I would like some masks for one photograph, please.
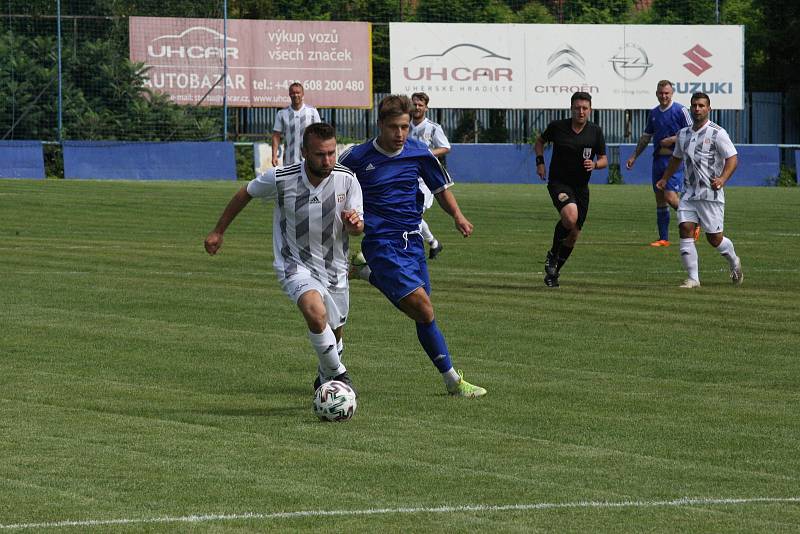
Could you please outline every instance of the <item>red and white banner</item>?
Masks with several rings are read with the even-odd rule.
[[[372,104],[371,24],[361,22],[228,20],[226,32],[221,19],[205,19],[130,17],[130,61],[144,63],[148,70],[146,86],[156,92],[169,94],[171,99],[179,104],[222,105],[225,85],[228,105],[238,107],[283,107],[289,105],[288,86],[295,81],[302,83],[305,89],[305,102],[316,107],[345,107],[370,108]],[[223,60],[227,57],[227,75],[223,81]]]

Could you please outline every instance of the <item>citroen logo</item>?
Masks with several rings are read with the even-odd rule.
[[[563,70],[568,70],[585,79],[585,74],[583,68],[585,61],[582,55],[575,50],[571,45],[565,43],[559,46],[553,54],[547,59],[547,64],[550,69],[548,73],[548,78],[551,78]]]

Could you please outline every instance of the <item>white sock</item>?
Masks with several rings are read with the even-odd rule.
[[[730,267],[734,268],[737,260],[737,256],[735,252],[733,243],[729,238],[723,237],[722,241],[718,247],[716,247],[717,251],[728,261]]]
[[[433,246],[433,242],[435,241],[435,238],[430,230],[429,226],[424,219],[422,219],[420,225],[421,234],[425,241],[429,243]]]
[[[357,269],[357,274],[360,279],[367,281],[369,281],[370,276],[371,272],[371,268],[367,265],[366,264]]]
[[[453,386],[459,382],[460,378],[457,372],[451,367],[449,370],[441,374],[446,386],[448,387]]]
[[[699,281],[698,255],[693,237],[691,238],[681,238],[680,243],[680,248],[681,260],[689,278],[694,280]]]
[[[333,378],[346,370],[339,357],[337,349],[337,341],[335,335],[328,324],[324,331],[318,334],[309,331],[308,336],[311,343],[317,353],[319,360],[319,371],[322,378],[328,379]]]
[[[337,342],[337,352],[340,359],[341,361],[342,357],[344,348],[343,339],[344,338],[340,338]]]

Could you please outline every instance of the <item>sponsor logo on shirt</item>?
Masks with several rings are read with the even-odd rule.
[[[320,202],[319,198],[316,196],[315,196],[311,198],[309,202],[311,204],[319,204]]]

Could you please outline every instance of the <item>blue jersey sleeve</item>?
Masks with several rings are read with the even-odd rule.
[[[427,186],[434,195],[446,189],[452,185],[452,179],[436,157],[428,150],[428,154],[420,158],[420,175]]]

